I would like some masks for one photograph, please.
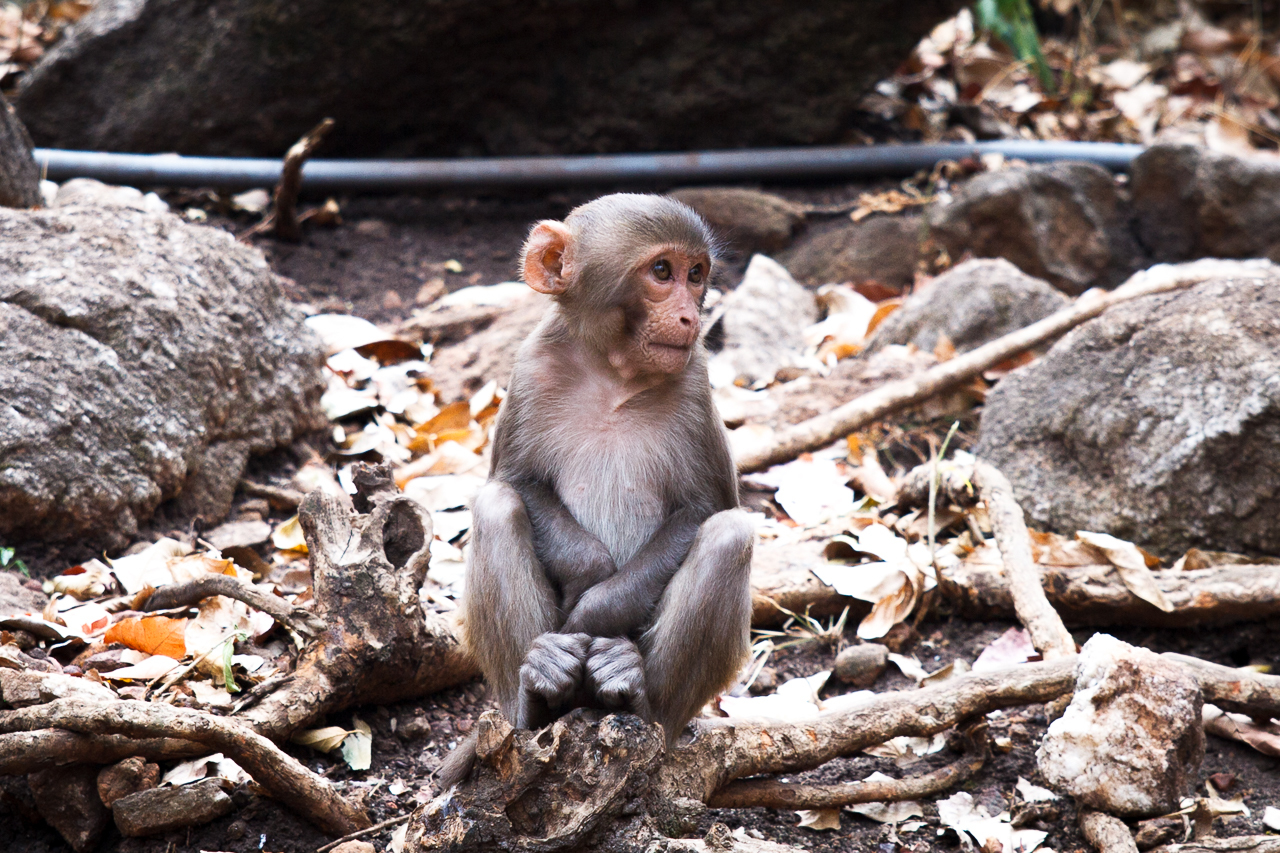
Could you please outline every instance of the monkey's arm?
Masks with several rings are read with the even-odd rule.
[[[514,484],[524,502],[532,526],[534,550],[549,578],[561,591],[564,612],[572,611],[585,592],[613,575],[618,570],[605,545],[577,522],[551,487],[541,482],[527,480]]]
[[[667,585],[688,554],[702,522],[711,513],[695,508],[683,508],[671,514],[639,552],[613,575],[585,592],[560,630],[565,633],[584,633],[599,637],[619,637],[631,634],[644,626],[649,620]]]

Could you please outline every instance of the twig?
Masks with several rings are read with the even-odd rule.
[[[266,613],[288,628],[306,637],[313,637],[325,630],[326,624],[324,620],[309,610],[292,606],[284,599],[256,588],[228,575],[212,574],[205,577],[183,583],[160,587],[148,597],[142,607],[146,612],[194,605],[211,596],[222,595],[242,602]]]
[[[317,849],[315,853],[324,853],[350,840],[355,840],[372,835],[391,827],[408,822],[412,816],[412,812],[404,815],[381,822],[370,827],[344,836]]]
[[[273,509],[287,511],[296,511],[304,497],[302,493],[295,490],[257,483],[243,478],[238,485],[247,496],[265,498]]]
[[[303,165],[333,127],[335,121],[331,118],[325,118],[290,148],[285,156],[280,180],[274,192],[274,231],[277,238],[291,242],[300,242],[302,238],[301,226],[296,213],[296,202],[301,186]]]
[[[1162,657],[1176,662],[1189,668],[1199,682],[1205,700],[1225,710],[1267,718],[1280,717],[1280,676],[1269,675],[1246,669],[1235,669],[1188,656],[1174,653],[1164,653]]]
[[[742,452],[735,461],[740,473],[754,472],[794,458],[801,453],[818,449],[871,423],[958,386],[1007,359],[1053,339],[1119,303],[1146,296],[1185,288],[1214,278],[1255,274],[1258,265],[1247,262],[1210,259],[1181,265],[1160,265],[1135,275],[1113,292],[1090,290],[1071,305],[1039,321],[936,366],[914,377],[889,383],[821,415],[780,430],[768,445]]]
[[[90,703],[77,699],[60,699],[49,703],[0,713],[0,733],[29,732],[53,728],[89,735],[123,735],[134,738],[179,738],[195,742],[228,755],[276,798],[332,835],[346,833],[369,826],[368,816],[345,801],[328,782],[279,749],[270,741],[238,721],[216,717],[199,711],[160,704],[125,701]]]
[[[1126,824],[1118,818],[1103,812],[1085,809],[1080,812],[1079,819],[1080,828],[1087,841],[1100,853],[1138,853],[1138,848],[1131,832]]]
[[[830,809],[858,803],[903,801],[936,795],[968,779],[983,767],[988,755],[987,750],[983,750],[930,773],[900,780],[854,782],[837,785],[817,785],[789,784],[774,780],[745,780],[733,782],[716,792],[706,804],[712,808],[740,808],[761,807],[785,809]]]
[[[1000,470],[979,459],[974,468],[973,482],[984,501],[1009,580],[1009,586],[1017,616],[1029,633],[1034,647],[1047,659],[1073,655],[1076,649],[1075,641],[1046,597],[1039,572],[1032,557],[1030,538],[1021,508],[1014,498],[1012,487]]]
[[[1147,853],[1280,853],[1280,837],[1267,835],[1256,835],[1227,838],[1209,838],[1182,843],[1172,843],[1153,848]]]

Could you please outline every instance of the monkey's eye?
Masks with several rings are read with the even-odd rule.
[[[694,284],[698,284],[703,281],[704,273],[702,266],[698,264],[690,268],[688,275],[688,281]]]
[[[666,260],[657,260],[652,267],[652,273],[659,281],[666,281],[670,279],[672,272],[670,263]]]

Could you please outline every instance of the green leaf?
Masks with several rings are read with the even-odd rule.
[[[980,28],[989,32],[1006,44],[1019,60],[1029,63],[1036,71],[1045,92],[1051,91],[1055,83],[1042,51],[1039,36],[1028,0],[978,0],[974,7],[975,17]]]

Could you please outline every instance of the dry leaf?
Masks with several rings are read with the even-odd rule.
[[[341,727],[335,726],[327,726],[322,728],[297,731],[290,738],[291,742],[314,749],[320,752],[327,753],[337,749],[351,732]]]
[[[1077,538],[1100,550],[1117,570],[1125,586],[1136,596],[1150,603],[1165,612],[1171,612],[1175,609],[1167,600],[1157,585],[1149,568],[1148,555],[1132,543],[1104,534],[1086,531],[1078,531]]]
[[[308,550],[298,516],[295,515],[281,524],[274,532],[271,537],[273,545],[278,549],[284,551],[293,551],[305,554]]]
[[[840,808],[831,809],[799,810],[795,813],[801,818],[797,827],[815,830],[840,830]]]
[[[1275,757],[1280,757],[1280,726],[1273,722],[1260,725],[1244,714],[1224,712],[1216,706],[1207,703],[1203,706],[1202,715],[1205,732],[1225,738],[1243,742],[1260,753]]]
[[[108,628],[103,638],[104,643],[118,642],[133,649],[154,655],[162,655],[177,659],[183,658],[187,654],[184,633],[189,620],[185,619],[176,619],[160,616],[126,618]]]
[[[160,678],[179,666],[179,661],[166,655],[153,655],[140,662],[105,673],[106,679],[114,681],[150,681]]]
[[[979,672],[998,670],[1022,663],[1039,656],[1031,641],[1029,633],[1023,628],[1014,627],[1009,629],[984,649],[972,665],[972,671]]]
[[[119,558],[110,563],[112,572],[128,594],[135,595],[146,587],[160,587],[173,582],[174,578],[169,566],[172,559],[190,554],[193,549],[184,543],[168,538],[163,538],[139,553]]]
[[[372,729],[357,716],[353,716],[353,724],[355,730],[349,733],[342,743],[342,751],[343,759],[352,770],[367,770],[371,766],[372,756]]]

